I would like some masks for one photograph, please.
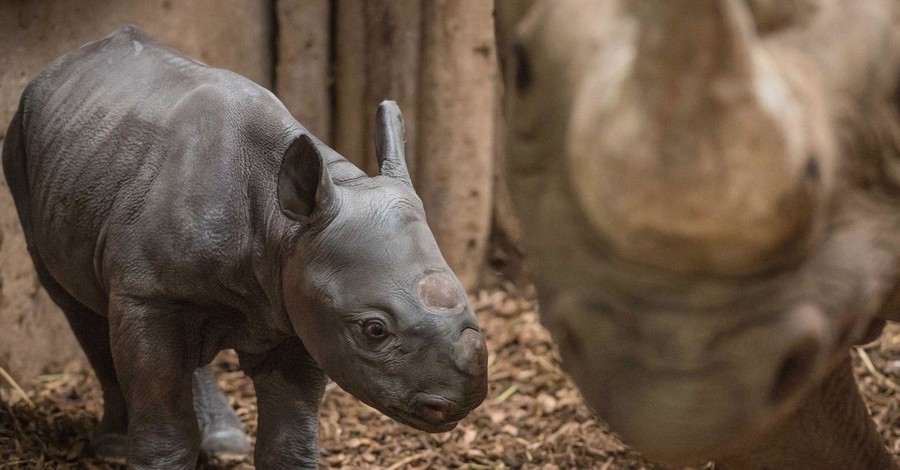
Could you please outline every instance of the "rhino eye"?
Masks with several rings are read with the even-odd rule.
[[[374,340],[379,340],[384,338],[387,334],[386,327],[382,321],[378,320],[367,320],[363,325],[363,329],[367,337]]]
[[[518,41],[513,44],[513,52],[515,63],[515,82],[516,90],[520,93],[522,93],[530,87],[533,79],[529,56],[528,55],[524,45]]]

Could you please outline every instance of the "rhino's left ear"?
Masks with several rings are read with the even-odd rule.
[[[380,174],[392,178],[399,179],[412,186],[410,177],[405,159],[405,132],[402,115],[396,101],[385,100],[379,105],[376,117],[376,154],[379,164]]]
[[[288,147],[283,158],[278,178],[277,194],[280,210],[290,219],[304,223],[320,220],[327,220],[338,211],[338,193],[323,156],[311,138],[307,134],[303,134]]]

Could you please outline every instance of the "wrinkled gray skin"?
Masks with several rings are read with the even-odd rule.
[[[852,376],[847,347],[876,338],[885,321],[900,320],[900,194],[897,93],[900,58],[897,0],[505,0],[497,3],[498,47],[504,74],[508,180],[535,275],[542,320],[558,341],[564,364],[588,402],[624,441],[652,458],[676,465],[717,458],[717,468],[821,469],[896,468],[869,418]]]
[[[134,27],[123,27],[107,38],[89,44],[58,59],[29,84],[5,139],[3,165],[40,279],[66,313],[103,385],[107,408],[98,430],[104,436],[128,432],[128,464],[133,468],[194,468],[201,436],[192,402],[192,373],[226,347],[237,350],[243,370],[254,380],[259,410],[255,462],[258,468],[314,468],[317,461],[317,413],[327,374],[350,393],[397,420],[429,432],[448,431],[486,395],[486,356],[484,342],[461,286],[442,258],[408,177],[404,159],[402,117],[393,101],[379,106],[377,146],[382,175],[370,178],[307,132],[271,93],[234,73],[205,66],[159,45]]]

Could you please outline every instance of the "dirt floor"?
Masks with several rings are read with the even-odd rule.
[[[414,431],[387,418],[348,395],[334,384],[329,384],[321,411],[321,464],[323,468],[384,468],[388,469],[465,468],[471,469],[506,468],[539,468],[662,469],[624,446],[599,422],[581,402],[578,392],[562,373],[548,333],[539,325],[534,303],[528,295],[511,295],[502,290],[483,291],[472,299],[488,338],[491,386],[487,400],[452,432],[433,435]],[[37,407],[32,408],[13,393],[5,393],[0,408],[0,468],[118,468],[92,459],[87,443],[88,435],[101,409],[100,390],[90,371],[74,364],[57,374],[42,376],[42,385],[28,394]],[[853,353],[858,380],[887,445],[899,457],[900,453],[900,325],[890,325],[880,341]],[[216,365],[220,383],[227,391],[252,437],[255,431],[256,407],[251,383],[237,368],[234,356],[225,354]],[[203,464],[200,468],[253,468],[250,457],[241,462],[228,464],[215,462]],[[709,463],[691,468],[714,468]]]

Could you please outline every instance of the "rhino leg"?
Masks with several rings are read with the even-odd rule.
[[[108,320],[81,304],[64,290],[50,274],[36,250],[32,249],[31,254],[39,280],[51,298],[64,312],[72,330],[89,360],[100,383],[104,399],[104,412],[91,437],[91,444],[95,455],[106,461],[124,463],[128,453],[128,440],[127,436],[128,420],[127,406],[119,384],[111,352]],[[211,370],[206,366],[195,371],[193,380],[194,406],[202,433],[202,449],[207,456],[223,459],[241,457],[249,452],[249,441],[239,420],[230,406],[226,397],[219,387]]]
[[[110,348],[109,326],[107,320],[81,304],[64,290],[49,273],[36,251],[32,249],[31,254],[40,281],[51,298],[63,311],[74,333],[94,370],[102,389],[104,401],[104,409],[102,417],[94,430],[91,440],[94,453],[105,460],[123,462],[127,454],[127,407],[117,377]]]
[[[201,449],[207,456],[223,459],[241,458],[249,453],[249,441],[237,416],[229,404],[226,396],[218,386],[215,376],[210,368],[206,366],[195,370],[193,377],[193,396],[194,408],[202,434]]]
[[[293,468],[316,469],[319,455],[318,444],[318,411],[327,378],[297,338],[289,340],[270,352],[257,355],[239,353],[242,368],[253,380],[258,402],[258,426],[254,462],[258,469],[281,468]]]
[[[7,132],[3,153],[3,170],[11,191],[15,196],[16,207],[23,229],[27,244],[38,278],[50,297],[63,311],[72,330],[89,360],[101,385],[104,398],[104,410],[102,418],[95,429],[91,440],[95,453],[100,457],[123,461],[127,451],[127,407],[116,374],[110,349],[109,322],[73,298],[51,275],[34,245],[30,212],[30,196],[27,184],[28,179],[25,169],[25,154],[22,130],[21,108],[14,117]]]
[[[717,462],[717,468],[734,469],[761,469],[768,468],[815,469],[831,468],[862,469],[899,469],[898,465],[887,451],[869,415],[853,377],[851,363],[848,357],[807,398],[805,403],[778,429],[765,436],[763,441],[750,453]]]
[[[195,468],[200,452],[201,433],[193,403],[192,382],[199,357],[191,357],[193,350],[184,346],[191,344],[189,333],[192,329],[183,322],[193,316],[187,311],[172,311],[176,307],[170,302],[158,302],[153,299],[130,296],[113,292],[110,296],[109,306],[110,344],[120,386],[128,408],[128,469],[166,468],[187,470]]]

